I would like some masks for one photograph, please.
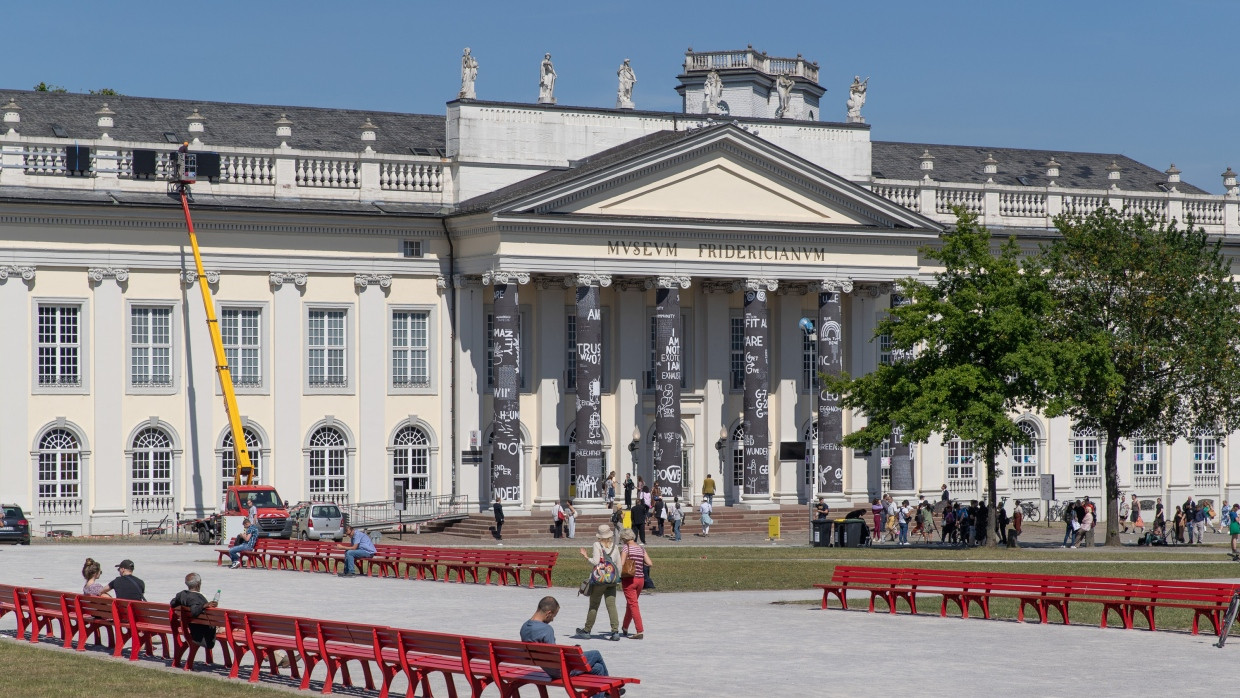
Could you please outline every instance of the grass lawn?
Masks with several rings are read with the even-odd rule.
[[[45,696],[175,696],[179,698],[229,698],[288,695],[288,692],[229,681],[152,668],[145,662],[134,663],[112,660],[93,653],[81,654],[9,640],[0,641],[0,666],[5,667],[3,683],[5,695],[38,697]]]

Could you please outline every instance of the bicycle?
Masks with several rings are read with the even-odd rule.
[[[1020,504],[1021,511],[1025,520],[1031,522],[1036,522],[1040,520],[1040,505],[1036,502],[1028,501]]]
[[[1062,520],[1067,506],[1067,502],[1058,502],[1052,501],[1048,511],[1048,520],[1053,521]]]

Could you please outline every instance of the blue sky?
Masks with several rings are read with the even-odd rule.
[[[9,0],[0,12],[5,27],[0,89],[28,89],[41,80],[78,91],[108,86],[128,95],[442,114],[458,89],[461,48],[470,45],[480,64],[478,98],[530,102],[537,97],[538,62],[551,51],[559,77],[555,91],[560,104],[614,107],[617,66],[630,57],[638,78],[634,99],[640,109],[679,110],[675,87],[686,47],[713,51],[753,46],[775,56],[803,55],[820,63],[826,119],[841,120],[852,75],[872,76],[865,113],[873,139],[1123,153],[1163,170],[1173,161],[1187,180],[1210,191],[1221,192],[1221,171],[1240,162],[1233,124],[1240,115],[1240,3],[1229,0],[970,2],[945,0],[793,3],[713,2],[414,2],[234,1],[200,2]]]

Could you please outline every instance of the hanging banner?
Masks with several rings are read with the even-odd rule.
[[[769,493],[770,463],[769,450],[769,417],[768,404],[770,379],[768,310],[766,304],[767,292],[764,288],[750,289],[745,292],[744,307],[744,417],[745,455],[743,495],[764,495]]]
[[[842,437],[842,412],[839,406],[839,395],[819,389],[817,412],[818,434],[817,457],[818,481],[820,492],[841,493],[843,489],[843,462],[840,444]],[[819,297],[817,356],[818,360],[817,371],[821,374],[838,377],[843,370],[841,295],[839,292],[820,292]]]
[[[520,470],[519,394],[520,380],[520,328],[517,284],[495,283],[494,288],[492,343],[493,385],[493,438],[491,460],[491,476],[492,496],[498,495],[505,501],[522,502]]]
[[[576,345],[576,386],[575,443],[576,497],[583,499],[601,499],[600,484],[604,480],[603,466],[603,440],[601,419],[602,331],[601,311],[599,303],[600,289],[597,285],[577,286],[575,323]]]
[[[682,353],[683,344],[679,288],[657,288],[656,295],[655,431],[652,447],[654,478],[663,497],[680,497],[683,482],[681,416]]]

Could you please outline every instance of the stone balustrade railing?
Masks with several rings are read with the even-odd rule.
[[[1132,488],[1142,493],[1160,493],[1164,491],[1163,480],[1162,475],[1134,475],[1132,478]]]
[[[1051,187],[1023,187],[1006,185],[879,179],[870,186],[873,192],[903,207],[943,223],[954,223],[953,207],[961,206],[978,215],[982,223],[989,227],[1036,228],[1053,228],[1053,219],[1061,213],[1086,215],[1104,206],[1122,210],[1139,211],[1160,219],[1187,222],[1188,218],[1213,235],[1240,235],[1240,195],[1207,195],[1176,192],[1157,193],[1125,191],[1121,189],[1092,190]]]
[[[817,83],[820,70],[817,65],[799,56],[795,58],[783,58],[771,57],[752,49],[738,51],[702,52],[686,52],[685,72],[698,71],[741,69],[754,69],[769,75],[781,75],[785,74],[796,77],[803,77]]]
[[[354,152],[310,151],[287,148],[258,149],[207,145],[194,148],[195,152],[217,152],[220,156],[220,176],[214,181],[199,180],[196,186],[198,192],[224,196],[254,196],[278,198],[308,198],[443,204],[451,201],[451,172],[441,157]],[[164,193],[173,151],[169,144],[118,141],[109,139],[65,141],[61,139],[0,135],[0,186],[20,186]],[[134,150],[156,151],[156,175],[135,175],[133,166]],[[90,157],[81,170],[69,171],[65,147],[73,145],[90,147]]]

